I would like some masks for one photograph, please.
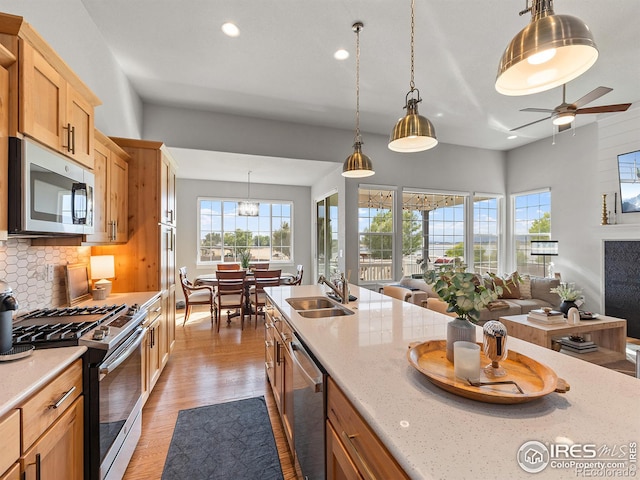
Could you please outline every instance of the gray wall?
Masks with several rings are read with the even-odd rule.
[[[365,179],[344,179],[340,174],[343,161],[352,153],[353,133],[329,128],[300,125],[291,123],[198,111],[159,105],[144,104],[144,138],[161,139],[171,146],[250,154],[336,162],[336,169],[332,175],[319,179],[312,187],[307,210],[312,219],[315,201],[332,191],[338,191],[341,234],[339,240],[343,255],[339,260],[339,268],[346,272],[351,272],[351,281],[357,283],[359,243],[358,245],[357,196],[359,185],[377,185],[413,188],[430,189],[472,193],[476,191],[486,193],[505,194],[505,156],[503,152],[445,144],[440,144],[430,151],[411,154],[400,154],[387,149],[388,136],[365,133],[363,150],[372,160],[376,174]],[[309,224],[310,242],[304,246],[304,255],[315,258],[311,240],[315,234],[315,225]],[[178,204],[191,195],[178,185]],[[400,279],[401,271],[398,263],[394,277]],[[294,224],[296,236],[303,226]],[[179,239],[183,234],[181,227],[178,231]],[[399,201],[397,206],[399,214],[401,206]],[[184,214],[190,215],[188,208]]]
[[[628,112],[609,116],[599,122],[575,130],[575,137],[571,130],[555,137],[555,146],[550,137],[508,152],[507,157],[507,179],[508,193],[512,194],[545,187],[551,187],[552,209],[551,231],[553,239],[559,240],[559,256],[554,258],[557,272],[561,273],[563,280],[576,283],[585,295],[585,308],[598,312],[604,312],[603,263],[603,240],[608,239],[640,239],[640,213],[619,215],[619,225],[601,226],[602,194],[608,193],[608,206],[612,209],[613,193],[618,190],[617,177],[617,154],[640,149],[640,108],[632,107]],[[508,239],[511,232],[508,228],[506,233]]]
[[[213,267],[196,267],[198,247],[197,228],[197,198],[202,197],[215,197],[244,199],[246,188],[245,183],[220,182],[183,179],[178,179],[177,184],[178,200],[177,204],[176,267],[186,266],[189,277],[193,280],[197,276],[203,274],[209,274],[215,271]],[[280,200],[293,201],[294,205],[293,213],[294,233],[294,257],[291,263],[282,266],[283,272],[295,273],[297,264],[303,264],[307,272],[311,265],[310,246],[312,242],[311,235],[311,196],[309,187],[304,187],[258,184],[252,184],[252,199],[267,201]],[[180,289],[177,293],[177,298],[184,298]]]
[[[56,51],[84,82],[101,100],[104,104],[96,108],[95,127],[107,135],[134,138],[141,138],[142,124],[142,102],[127,80],[94,23],[80,0],[4,0],[0,6],[3,12],[23,16]]]

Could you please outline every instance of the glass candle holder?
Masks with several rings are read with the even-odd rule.
[[[503,323],[495,321],[488,321],[483,327],[483,349],[485,356],[492,362],[483,368],[485,375],[492,378],[505,376],[507,373],[505,369],[501,367],[499,362],[503,360],[507,357],[507,349],[506,345],[507,339],[507,329]]]

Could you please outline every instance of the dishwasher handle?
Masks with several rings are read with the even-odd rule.
[[[301,373],[307,383],[313,388],[315,393],[323,392],[323,374],[301,344],[292,341],[288,343],[288,349],[294,363]],[[315,370],[311,373],[302,365],[298,357],[299,355],[304,357],[307,359],[307,363]]]

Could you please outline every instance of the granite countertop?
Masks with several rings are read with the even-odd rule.
[[[558,443],[593,444],[599,449],[605,447],[611,449],[610,454],[598,454],[598,460],[624,461],[628,467],[630,443],[640,441],[640,417],[637,412],[640,395],[640,380],[515,338],[509,338],[507,346],[548,366],[569,383],[572,390],[564,394],[552,393],[528,403],[509,405],[491,404],[464,398],[440,389],[409,364],[405,357],[410,343],[446,338],[446,325],[450,317],[352,285],[351,293],[359,299],[346,305],[355,315],[314,319],[301,317],[286,303],[286,298],[324,295],[328,287],[314,285],[297,287],[283,286],[266,289],[269,296],[278,306],[305,343],[409,475],[415,479],[510,478],[531,478],[517,463],[518,449],[528,441],[537,441],[549,447]],[[565,478],[576,476],[576,469],[550,464],[534,478]],[[482,331],[477,327],[477,340],[482,341]],[[585,461],[590,459],[574,457],[567,460]]]
[[[81,357],[87,349],[83,346],[42,349],[34,350],[28,357],[6,362],[0,362],[0,417],[20,404],[57,376],[62,371],[77,358]],[[130,305],[136,303],[142,307],[154,300],[160,292],[132,292],[130,293],[114,293],[105,299],[97,301],[89,300],[81,303],[81,305],[125,304]]]
[[[0,417],[26,400],[55,378],[69,365],[76,359],[81,357],[87,349],[83,346],[68,347],[34,350],[28,357],[6,362],[0,362],[0,375],[2,388],[0,388]]]
[[[101,300],[88,300],[79,304],[82,305],[93,305],[116,304],[125,304],[129,305],[137,304],[141,307],[143,307],[158,296],[161,292],[147,291],[142,292],[112,293],[105,299]]]

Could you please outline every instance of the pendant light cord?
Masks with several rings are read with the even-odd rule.
[[[359,96],[360,92],[359,87],[359,80],[360,58],[360,31],[362,28],[362,23],[357,23],[352,27],[356,33],[356,130],[354,142],[356,143],[362,143],[360,131],[360,127],[359,122],[360,118],[359,111]]]
[[[248,193],[247,200],[251,201],[250,200],[251,198],[250,191],[250,177],[251,171],[248,171]]]
[[[410,92],[413,92],[415,90],[414,73],[414,31],[415,21],[414,16],[415,4],[415,0],[411,0],[411,30],[410,45],[411,57],[410,68],[411,66],[410,75]]]

